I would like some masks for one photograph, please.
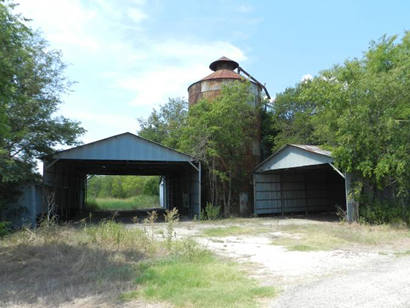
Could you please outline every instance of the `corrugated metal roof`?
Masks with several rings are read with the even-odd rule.
[[[326,163],[330,163],[334,160],[331,156],[331,152],[324,150],[317,146],[309,145],[287,144],[271,155],[259,164],[254,168],[254,172],[261,172],[280,169],[295,168],[304,166],[321,164]]]
[[[292,144],[291,144],[289,144],[289,145],[297,147],[307,151],[323,155],[330,157],[331,157],[331,152],[326,150],[324,150],[317,146],[311,145]]]
[[[200,80],[202,81],[206,80],[219,79],[239,79],[237,80],[245,79],[245,78],[231,70],[225,69],[220,69],[222,70],[218,70]]]
[[[141,161],[195,161],[194,157],[167,147],[155,142],[146,139],[131,133],[127,132],[125,133],[113,136],[93,142],[65,150],[57,152],[47,157],[53,159],[69,159],[92,160],[118,160]]]

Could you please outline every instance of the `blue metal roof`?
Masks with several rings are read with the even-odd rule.
[[[278,151],[270,156],[258,165],[256,166],[255,171],[257,173],[275,170],[293,168],[316,165],[333,163],[333,159],[329,151],[325,151],[316,146],[289,144],[283,147]]]
[[[160,144],[143,138],[131,133],[127,132],[122,134],[117,135],[93,142],[69,149],[57,152],[47,158],[56,159],[92,160],[112,160],[145,161],[159,161],[174,162],[195,161],[194,157],[164,146]]]

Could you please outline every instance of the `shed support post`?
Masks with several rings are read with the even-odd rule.
[[[201,211],[201,191],[202,187],[201,180],[201,174],[202,170],[201,166],[201,162],[198,162],[198,219],[200,219]]]
[[[280,196],[281,212],[281,216],[284,216],[284,203],[283,188],[283,184],[282,186],[283,180],[282,182],[283,178],[282,173],[280,173],[279,178],[280,178],[279,182],[280,190]]]
[[[352,175],[348,173],[346,173],[345,178],[345,182],[346,202],[346,218],[349,223],[351,223],[358,220],[358,204],[356,200],[355,201],[353,197],[352,180]]]

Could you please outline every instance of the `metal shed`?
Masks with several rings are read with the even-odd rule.
[[[165,181],[165,200],[164,207],[170,209],[177,207],[181,215],[192,217],[200,214],[201,200],[201,165],[193,157],[127,132],[94,142],[58,152],[52,155],[43,157],[44,165],[43,178],[47,193],[53,196],[57,214],[60,218],[65,219],[71,218],[79,211],[84,208],[86,193],[86,183],[87,175],[161,175]]]
[[[337,206],[345,209],[346,204],[344,175],[332,165],[333,159],[330,152],[323,150],[316,146],[291,144],[288,144],[262,162],[255,168],[253,177],[254,193],[254,214],[278,214],[303,212],[305,213],[321,211],[335,211]]]

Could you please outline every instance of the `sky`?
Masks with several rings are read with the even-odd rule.
[[[138,118],[147,118],[153,109],[167,102],[168,98],[187,97],[187,86],[212,72],[207,68],[212,61],[222,56],[226,56],[235,60],[247,71],[266,86],[272,96],[306,78],[345,60],[363,56],[371,40],[378,40],[383,34],[403,36],[404,31],[410,30],[410,1],[367,1],[363,0],[349,1],[267,1],[216,0],[212,1],[176,0],[161,1],[155,0],[15,0],[20,5],[15,9],[30,20],[31,27],[40,31],[52,49],[61,50],[63,60],[67,65],[65,73],[68,79],[75,82],[70,92],[64,96],[58,113],[73,120],[79,121],[88,132],[79,139],[86,143],[128,131],[134,133],[138,130]]]

